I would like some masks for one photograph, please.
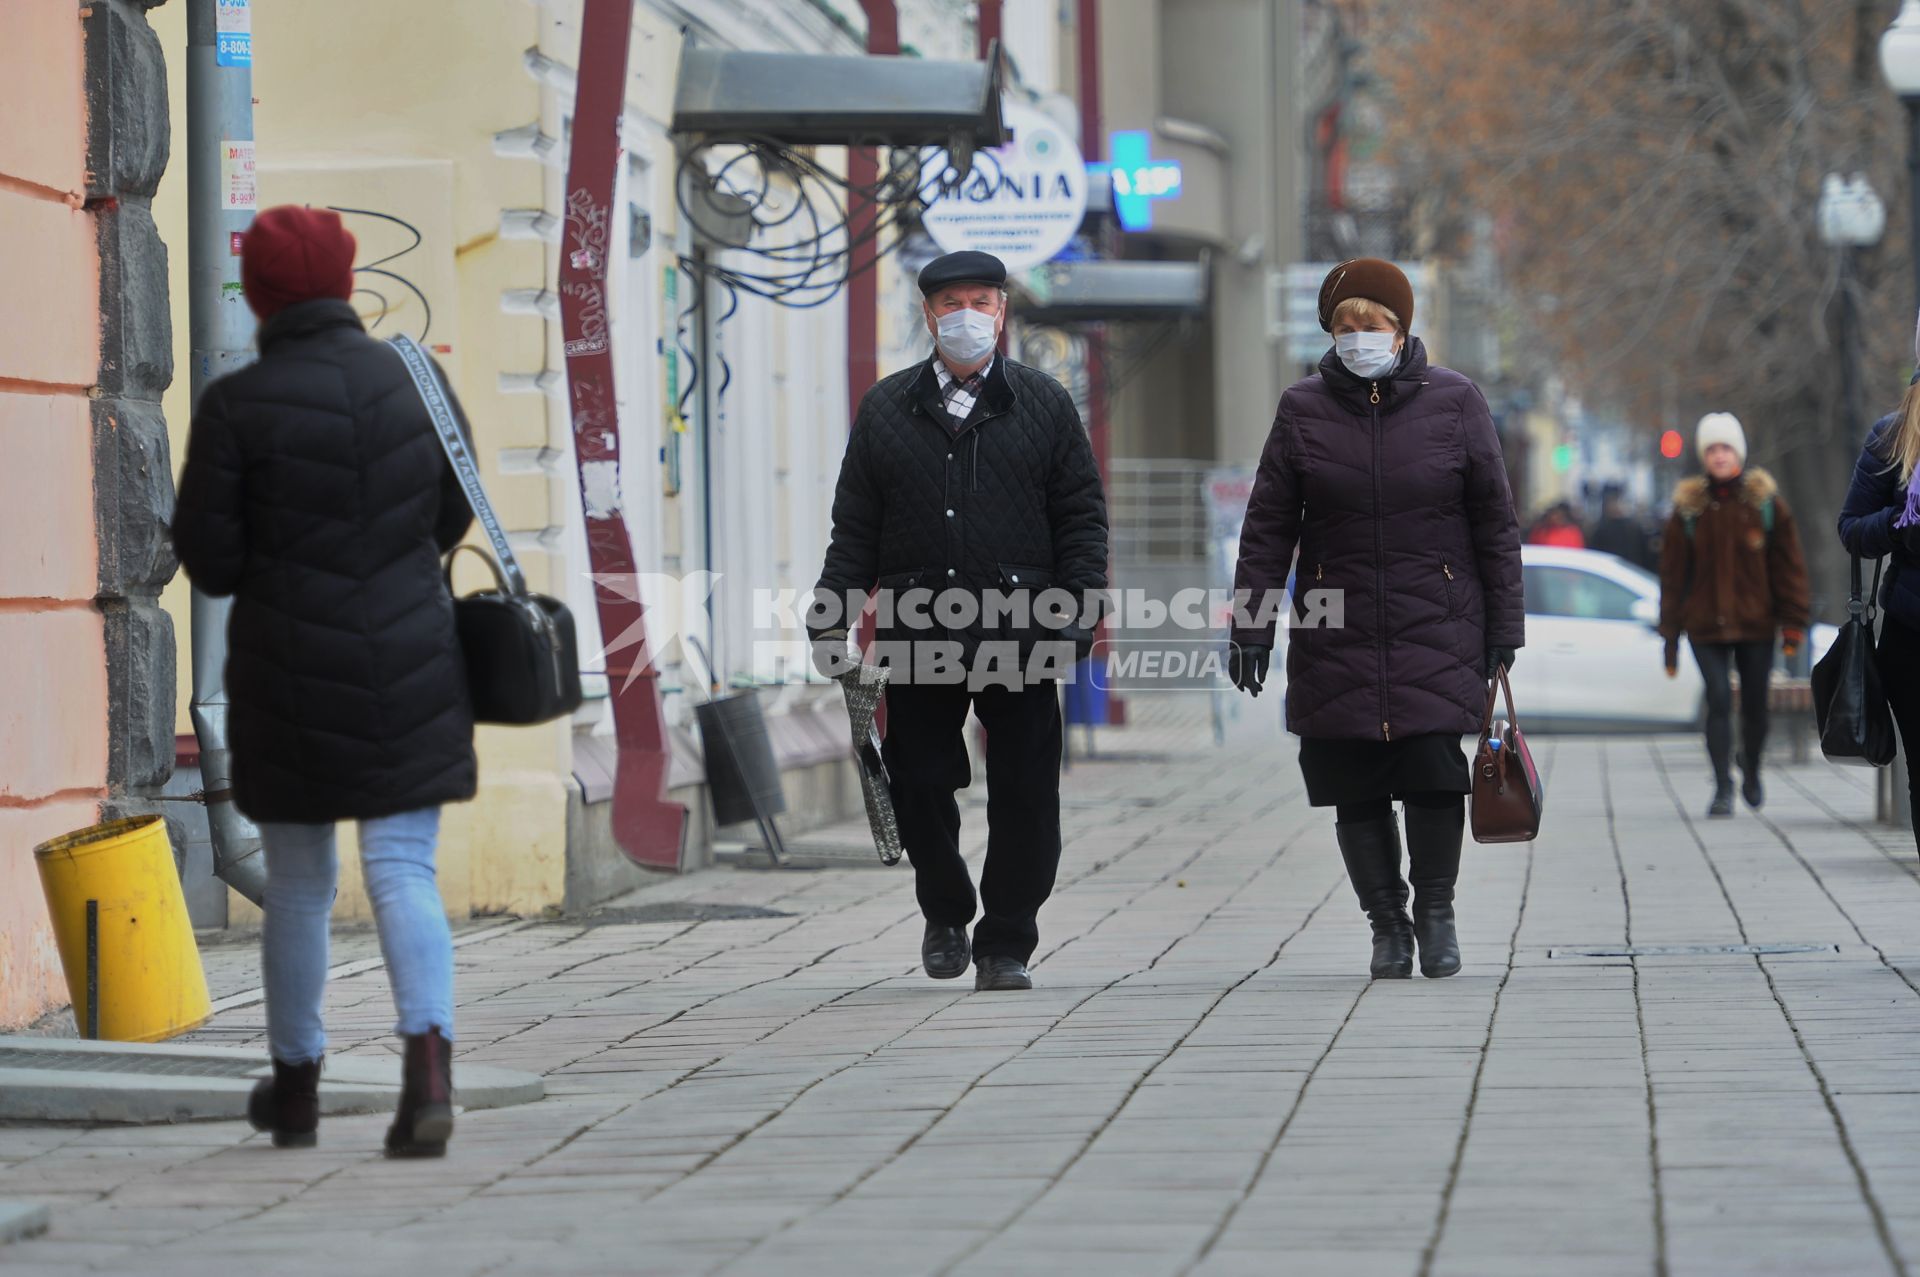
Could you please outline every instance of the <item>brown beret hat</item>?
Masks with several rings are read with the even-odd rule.
[[[1385,306],[1397,316],[1406,330],[1411,331],[1414,315],[1414,296],[1411,284],[1403,272],[1391,262],[1374,258],[1359,258],[1340,263],[1329,272],[1319,293],[1318,317],[1324,331],[1331,332],[1334,311],[1340,303],[1351,298],[1362,298]]]

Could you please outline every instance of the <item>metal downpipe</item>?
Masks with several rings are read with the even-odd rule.
[[[231,750],[228,743],[224,667],[227,653],[226,624],[232,601],[213,597],[195,589],[191,601],[191,639],[192,685],[190,715],[200,746],[200,767],[216,876],[257,906],[263,903],[266,876],[258,828],[234,806],[231,788]]]
[[[215,0],[188,0],[187,139],[189,218],[189,287],[192,400],[196,405],[208,382],[250,362],[254,320],[239,291],[239,261],[232,238],[251,224],[254,208],[252,165],[253,132],[250,45],[244,58],[219,49],[219,18]],[[257,828],[233,806],[225,681],[229,601],[208,596],[196,588],[192,593],[190,624],[192,679],[190,715],[198,741],[215,875],[256,905],[263,902],[266,875]]]

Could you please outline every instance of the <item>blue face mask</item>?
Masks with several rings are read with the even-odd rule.
[[[956,364],[966,365],[984,360],[993,351],[997,337],[995,316],[968,308],[938,316],[936,344],[940,352]]]

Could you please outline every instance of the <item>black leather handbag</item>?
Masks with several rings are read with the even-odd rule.
[[[414,341],[402,336],[390,342],[404,360],[450,463],[493,549],[492,556],[472,545],[457,546],[445,559],[446,580],[451,594],[453,563],[461,549],[470,550],[488,561],[497,588],[454,598],[455,619],[476,721],[520,726],[541,723],[572,713],[582,702],[575,626],[569,609],[560,600],[531,592],[480,483],[477,466],[432,363]]]
[[[1882,563],[1876,559],[1871,590],[1863,600],[1861,559],[1855,555],[1851,561],[1851,589],[1847,618],[1826,655],[1812,668],[1810,680],[1822,752],[1832,762],[1855,765],[1884,766],[1894,761],[1897,744],[1894,724],[1878,671],[1873,632]]]
[[[524,590],[514,591],[498,565],[475,546],[462,545],[446,558],[447,581],[451,593],[453,560],[460,550],[469,550],[486,561],[494,573],[496,589],[454,597],[455,617],[476,721],[520,725],[543,723],[577,710],[582,700],[574,622],[569,609],[556,599]]]

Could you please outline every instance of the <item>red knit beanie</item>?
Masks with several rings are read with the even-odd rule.
[[[347,299],[354,291],[353,266],[357,243],[334,211],[286,204],[259,213],[242,239],[241,277],[245,296],[254,313],[263,321],[288,306],[317,298]]]

